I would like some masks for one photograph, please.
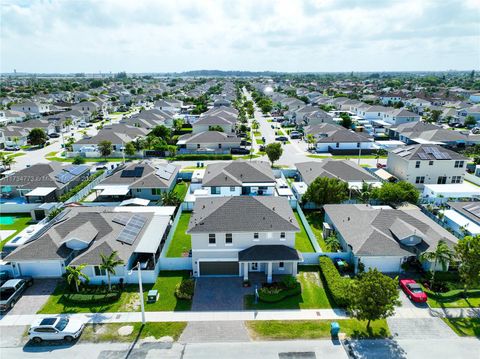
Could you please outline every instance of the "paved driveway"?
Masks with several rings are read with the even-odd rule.
[[[399,339],[454,339],[458,337],[448,325],[440,318],[387,318],[387,322],[389,326],[392,336]]]
[[[23,296],[18,300],[13,309],[6,313],[6,315],[30,314],[34,314],[41,309],[46,302],[48,298],[53,292],[57,283],[58,279],[38,279],[34,280],[34,284],[24,292]]]
[[[187,326],[179,339],[179,342],[186,343],[231,342],[248,342],[250,339],[247,330],[243,321],[228,321],[206,322],[189,322]]]
[[[196,286],[192,306],[192,311],[222,311],[243,310],[243,298],[245,294],[253,293],[253,288],[243,288],[242,283],[242,278],[238,277],[201,277],[196,279]]]
[[[416,303],[410,300],[403,291],[404,290],[399,289],[399,300],[400,300],[402,304],[401,307],[404,308],[413,308],[411,309],[418,308],[428,308],[428,304],[426,303]]]

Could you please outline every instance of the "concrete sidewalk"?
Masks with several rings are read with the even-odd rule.
[[[303,320],[319,320],[323,319],[330,320],[347,319],[349,317],[343,309],[302,309],[296,310],[226,311],[200,311],[202,312],[187,311],[146,312],[146,320],[149,322],[157,322],[230,321]],[[480,317],[480,308],[446,309],[414,308],[397,308],[394,318],[411,318],[476,317]],[[97,313],[63,314],[67,317],[79,319],[86,323],[104,323],[137,322],[141,322],[141,313],[137,312],[124,312],[122,313]],[[0,317],[0,326],[25,325],[29,325],[36,319],[52,316],[47,314],[31,315],[7,315]]]

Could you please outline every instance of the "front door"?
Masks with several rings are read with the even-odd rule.
[[[254,272],[258,272],[260,270],[259,267],[259,263],[257,262],[251,262],[250,265],[250,271]]]

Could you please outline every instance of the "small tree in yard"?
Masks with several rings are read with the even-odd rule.
[[[101,155],[107,160],[107,158],[112,152],[113,147],[112,146],[112,142],[106,140],[99,142],[98,148]]]
[[[476,237],[467,236],[459,240],[455,248],[456,256],[460,263],[458,269],[460,277],[464,285],[464,297],[466,297],[466,292],[468,288],[477,287],[480,285],[480,236],[474,236]]]
[[[125,149],[125,154],[128,156],[134,156],[136,151],[135,147],[133,143],[130,142],[126,144]]]
[[[181,204],[182,200],[179,196],[175,191],[171,191],[167,192],[163,192],[161,196],[161,204],[164,206],[177,206]]]
[[[316,140],[313,134],[307,134],[306,139],[307,144],[308,142],[308,149],[311,149],[315,147],[313,146],[316,142]]]
[[[379,188],[375,188],[372,192],[372,197],[381,201],[387,204],[396,206],[402,203],[407,202],[415,204],[418,202],[419,195],[418,191],[413,184],[403,181],[395,183],[385,183]]]
[[[331,235],[326,238],[325,237],[325,242],[330,252],[336,252],[342,248],[339,241],[337,237],[333,235]]]
[[[48,137],[44,130],[40,128],[34,128],[29,132],[28,136],[28,140],[31,145],[38,146],[42,146],[47,142],[48,138]]]
[[[269,144],[265,147],[265,151],[273,167],[274,162],[280,159],[281,156],[283,152],[283,150],[280,143],[278,141],[274,143]]]
[[[358,280],[351,281],[349,291],[349,308],[356,319],[363,320],[367,320],[367,330],[370,330],[370,322],[373,320],[384,319],[394,314],[396,304],[400,306],[397,278],[393,279],[381,273],[374,269],[362,274]]]
[[[464,124],[466,127],[470,126],[474,126],[478,123],[477,122],[473,116],[472,115],[468,115],[470,116],[467,116],[464,122]]]
[[[102,264],[101,262],[100,268],[106,271],[107,275],[108,285],[110,292],[111,290],[111,275],[113,275],[116,273],[115,268],[116,267],[124,264],[124,261],[118,258],[117,253],[117,251],[113,251],[109,256],[105,256],[104,254],[100,254]]]
[[[74,165],[80,165],[85,163],[85,158],[79,155],[75,157],[74,158],[72,162]]]
[[[437,269],[437,264],[440,264],[443,271],[447,270],[448,263],[454,258],[454,252],[447,244],[444,240],[440,240],[438,243],[436,248],[434,252],[423,252],[420,256],[420,261],[426,261],[433,262],[433,266],[430,267],[430,271],[432,272],[432,278],[430,284],[431,289],[434,290],[435,276]]]
[[[76,292],[79,292],[79,285],[82,283],[81,278],[83,278],[87,281],[89,281],[89,276],[82,272],[82,271],[86,266],[86,264],[82,264],[77,266],[71,267],[73,266],[68,266],[65,268],[67,273],[67,281],[70,286],[72,283],[75,283]]]
[[[345,182],[336,178],[321,177],[317,177],[309,186],[305,194],[303,195],[302,200],[304,202],[312,202],[319,206],[322,206],[326,204],[337,204],[342,202],[348,198],[349,189],[348,188],[348,184]]]

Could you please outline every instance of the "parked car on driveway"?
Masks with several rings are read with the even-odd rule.
[[[414,302],[419,303],[423,303],[427,301],[427,296],[420,285],[414,280],[412,279],[402,279],[399,281],[401,289],[404,291],[408,298]]]
[[[0,287],[6,282],[11,279],[14,279],[10,272],[6,271],[0,271]],[[28,276],[19,276],[21,277],[17,277],[17,279],[24,279],[26,282],[27,287],[31,286],[33,283],[33,278]]]
[[[27,287],[27,281],[24,279],[10,279],[5,282],[0,288],[0,311],[6,311],[14,307],[16,303],[20,298]]]
[[[288,138],[285,136],[279,136],[274,139],[277,141],[285,142],[288,141]]]
[[[16,151],[20,150],[20,147],[18,145],[15,145],[11,146],[6,146],[5,149],[7,151]]]
[[[60,317],[49,317],[47,318],[40,319],[34,323],[28,331],[29,339],[36,343],[39,343],[45,340],[64,340],[68,342],[71,342],[79,337],[83,331],[85,325],[79,320]]]
[[[239,155],[250,154],[250,150],[245,148],[231,148],[231,154],[234,155]]]
[[[290,138],[293,139],[299,139],[303,136],[302,135],[300,132],[296,131],[292,131],[290,134]]]
[[[48,137],[53,138],[59,138],[60,136],[60,134],[56,133],[52,133],[48,135]]]

